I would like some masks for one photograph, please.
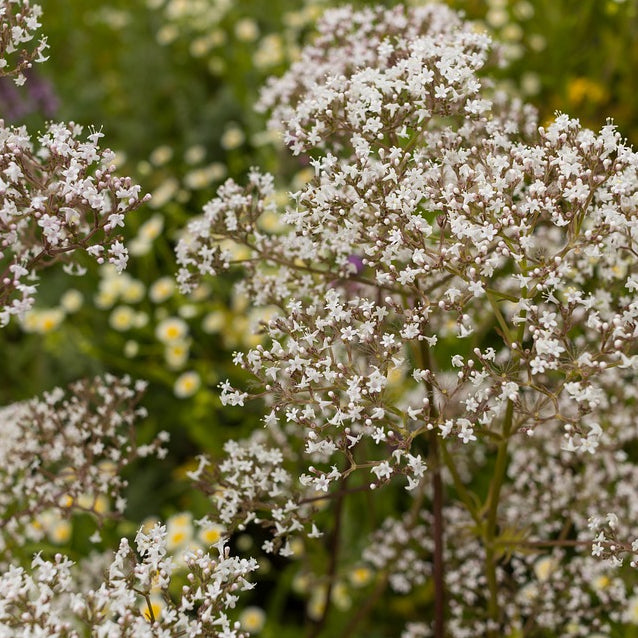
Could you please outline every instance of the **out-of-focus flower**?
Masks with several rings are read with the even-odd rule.
[[[175,195],[179,189],[179,183],[175,177],[167,177],[152,193],[152,197],[149,204],[151,208],[158,209],[164,207]]]
[[[194,395],[199,389],[201,385],[201,380],[199,374],[193,371],[189,371],[184,373],[177,378],[174,385],[174,393],[177,398],[187,398]]]
[[[168,367],[174,370],[184,367],[184,366],[188,360],[190,343],[187,341],[174,341],[166,345],[164,356]]]
[[[206,155],[206,149],[203,145],[199,144],[195,144],[187,148],[184,154],[184,161],[188,164],[192,165],[200,163],[205,159]]]
[[[252,634],[259,633],[264,627],[266,620],[266,614],[262,608],[254,606],[247,606],[241,613],[239,617],[239,621],[242,629]]]
[[[232,150],[237,148],[242,145],[245,139],[245,135],[241,129],[235,125],[230,125],[224,132],[221,137],[220,142],[221,146],[226,150]]]
[[[167,344],[181,340],[188,334],[188,326],[183,319],[176,317],[168,317],[159,323],[156,328],[155,333],[156,338],[163,343]]]
[[[109,317],[109,323],[111,327],[118,331],[128,331],[134,326],[136,313],[130,306],[119,306],[114,308]]]
[[[151,153],[149,157],[150,163],[156,166],[161,166],[165,164],[170,161],[173,156],[173,149],[165,144],[154,149]]]
[[[234,28],[236,37],[241,41],[252,42],[258,38],[259,34],[259,29],[257,23],[251,18],[243,18],[236,23]]]
[[[34,309],[26,313],[22,322],[22,326],[25,332],[32,332],[44,334],[54,331],[61,325],[65,317],[64,311],[60,308],[51,308],[49,309]]]
[[[149,289],[149,299],[154,303],[158,304],[164,302],[172,296],[176,288],[173,277],[162,277],[154,282]]]
[[[366,566],[359,566],[354,568],[353,568],[348,577],[351,584],[355,587],[363,587],[368,584],[372,580],[373,574],[372,570]]]
[[[205,545],[212,546],[220,540],[225,532],[225,527],[219,524],[208,521],[204,521],[204,523],[200,526],[196,537]]]
[[[167,549],[174,552],[176,549],[185,545],[192,540],[194,531],[193,526],[192,516],[188,511],[171,516],[166,522],[167,532]]]
[[[60,305],[64,310],[65,312],[70,314],[78,311],[82,306],[84,299],[82,293],[75,289],[69,289],[64,293],[60,299]]]

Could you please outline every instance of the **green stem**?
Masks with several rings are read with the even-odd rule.
[[[462,481],[451,454],[447,449],[445,440],[440,440],[440,452],[441,458],[446,466],[452,477],[454,485],[457,495],[476,524],[481,528],[483,525],[479,512],[470,492]]]

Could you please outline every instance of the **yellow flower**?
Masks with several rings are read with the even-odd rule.
[[[111,327],[118,331],[126,331],[132,328],[134,324],[136,314],[132,308],[128,306],[117,306],[111,313],[109,320]]]
[[[188,332],[188,326],[183,319],[176,317],[168,317],[159,323],[156,328],[155,333],[156,338],[162,343],[169,344],[178,341],[182,341]]]
[[[219,541],[226,529],[221,525],[213,523],[210,523],[200,528],[198,535],[199,540],[206,545],[213,545]]]
[[[373,574],[370,568],[366,566],[358,566],[352,570],[352,571],[349,575],[349,579],[351,583],[354,587],[362,587],[366,585],[371,581]]]
[[[101,474],[106,477],[113,477],[117,475],[117,465],[113,461],[106,459],[98,463],[98,468]]]
[[[567,86],[567,95],[570,103],[577,106],[585,102],[595,104],[599,104],[607,100],[608,94],[605,88],[600,84],[586,77],[580,77],[570,80]]]
[[[344,583],[340,582],[336,582],[334,586],[331,593],[331,599],[335,606],[341,610],[345,610],[351,607],[352,601],[349,595],[347,587]]]
[[[185,304],[179,307],[178,313],[182,318],[186,319],[190,319],[196,317],[199,312],[199,308],[195,305],[191,304]]]
[[[260,42],[259,47],[255,54],[253,59],[255,66],[262,69],[274,66],[280,64],[284,58],[284,44],[282,38],[279,34],[268,34]]]
[[[117,299],[117,295],[112,291],[100,290],[95,297],[95,303],[97,307],[101,309],[105,309],[109,308],[113,306]]]
[[[201,385],[201,381],[199,375],[194,371],[188,371],[179,376],[174,385],[174,393],[177,398],[186,398],[194,395],[199,389]]]
[[[138,231],[138,238],[144,241],[149,242],[157,238],[162,232],[164,225],[164,217],[158,213],[152,216],[151,218],[141,225]]]
[[[145,292],[145,285],[140,281],[132,279],[126,279],[122,288],[121,294],[124,301],[128,303],[137,303],[143,299]]]
[[[277,233],[281,232],[285,229],[285,225],[281,222],[281,218],[279,214],[272,210],[266,210],[259,218],[257,222],[260,229],[269,233]]]
[[[162,610],[164,607],[164,601],[160,597],[151,595],[150,598],[150,609],[146,600],[140,603],[140,610],[143,614],[144,618],[150,623],[158,620],[161,616]]]
[[[187,164],[191,164],[191,165],[199,163],[203,161],[206,155],[206,150],[204,146],[200,144],[196,144],[187,148],[184,154],[184,160]]]
[[[94,495],[85,493],[85,494],[80,495],[77,502],[80,507],[94,512],[98,514],[102,514],[110,510],[108,497],[102,495],[94,496]]]
[[[61,497],[58,503],[59,503],[59,507],[64,508],[70,508],[73,504],[74,500],[72,496],[68,494],[66,494]]]
[[[168,367],[174,370],[181,368],[185,365],[188,360],[189,352],[189,343],[186,341],[178,341],[168,344],[166,347],[164,355]]]
[[[179,35],[179,31],[176,26],[171,24],[166,24],[157,32],[156,39],[159,45],[165,45],[169,44],[178,38]]]
[[[54,523],[49,530],[48,535],[51,542],[61,545],[68,543],[71,537],[72,529],[71,523],[65,519],[61,519]]]
[[[80,309],[82,305],[83,301],[83,295],[78,290],[74,289],[68,289],[62,296],[60,300],[60,304],[63,309],[68,313],[73,313]]]
[[[139,343],[134,340],[127,340],[124,346],[124,355],[128,358],[133,358],[138,355],[139,349]]]
[[[308,591],[309,585],[309,579],[308,575],[302,572],[298,572],[294,577],[291,585],[293,591],[299,594],[304,594]]]
[[[538,597],[539,591],[538,585],[535,583],[529,583],[519,590],[518,594],[518,598],[524,603],[529,603],[534,601]]]
[[[150,162],[156,166],[160,166],[167,163],[172,158],[173,154],[172,148],[167,145],[161,145],[153,150],[149,156]]]
[[[194,190],[204,188],[214,182],[219,181],[225,177],[226,169],[224,165],[218,162],[214,162],[207,166],[195,169],[186,174],[184,178],[184,183],[186,187]]]
[[[172,277],[162,277],[154,282],[149,289],[149,297],[152,302],[157,303],[162,303],[171,297],[175,289],[175,284]]]
[[[249,606],[244,609],[240,615],[239,620],[242,629],[252,634],[258,633],[263,629],[266,619],[266,615],[263,609],[255,606]]]
[[[32,310],[26,313],[22,323],[23,329],[27,332],[33,332],[41,334],[45,334],[53,331],[59,327],[65,316],[64,311],[60,308],[53,308],[41,310]]]
[[[398,384],[403,382],[405,375],[405,369],[401,367],[393,367],[388,370],[388,384],[391,386],[395,386]]]
[[[238,21],[235,26],[235,34],[239,40],[247,42],[252,42],[256,40],[259,35],[259,29],[257,24],[252,18],[245,18]]]
[[[320,619],[324,612],[326,605],[326,592],[325,587],[320,586],[313,589],[310,599],[307,605],[307,614],[310,619],[315,620]]]
[[[155,517],[147,517],[142,523],[141,529],[143,533],[148,534],[155,525],[159,523],[159,519]]]
[[[293,556],[297,558],[303,555],[305,547],[303,541],[298,537],[294,537],[290,542],[290,548],[293,554]]]
[[[558,562],[556,558],[551,556],[545,556],[538,559],[534,564],[534,572],[537,578],[540,582],[544,582],[548,580],[558,567]]]
[[[222,135],[220,141],[221,146],[226,150],[232,150],[237,148],[242,145],[245,139],[245,136],[242,130],[236,126],[229,126]]]
[[[167,529],[167,550],[172,551],[189,543],[193,538],[193,530],[192,517],[190,513],[186,512],[174,515],[168,519],[166,523]]]
[[[149,318],[148,314],[142,311],[136,313],[134,320],[134,326],[137,328],[143,328],[148,324]]]
[[[597,591],[602,591],[608,587],[611,583],[611,579],[606,575],[602,574],[593,579],[592,584],[593,589]]]
[[[493,28],[497,29],[502,27],[506,24],[508,20],[508,16],[507,11],[500,8],[494,8],[487,12],[486,17],[486,22]]]

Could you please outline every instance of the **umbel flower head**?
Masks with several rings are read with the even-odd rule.
[[[513,630],[521,613],[538,627],[561,627],[557,614],[534,616],[534,605],[503,605],[499,587],[519,590],[535,570],[520,556],[510,564],[514,577],[498,561],[494,544],[552,543],[562,534],[575,548],[592,536],[586,522],[596,506],[594,497],[572,502],[588,471],[605,490],[611,511],[636,512],[636,501],[621,488],[619,476],[633,474],[623,446],[636,437],[635,381],[637,364],[638,256],[634,242],[638,213],[638,157],[609,122],[597,134],[560,112],[548,126],[538,127],[533,109],[495,91],[485,74],[491,41],[441,4],[411,9],[335,9],[324,14],[317,37],[287,74],[270,82],[260,98],[293,154],[306,156],[315,173],[282,210],[275,209],[274,179],[253,169],[244,188],[229,179],[187,229],[177,248],[179,285],[187,293],[203,277],[240,265],[245,275],[239,287],[258,305],[276,305],[281,313],[263,327],[270,341],[234,358],[259,384],[253,393],[222,383],[222,402],[240,406],[253,396],[266,400],[268,432],[282,451],[287,473],[270,508],[256,497],[263,485],[242,481],[245,508],[225,477],[215,474],[214,498],[222,512],[241,512],[241,520],[274,518],[273,530],[283,536],[310,523],[305,514],[292,524],[290,512],[319,494],[340,502],[347,480],[365,490],[400,483],[432,508],[431,525],[447,524],[472,540],[477,560],[469,560],[464,548],[446,545],[450,565],[467,565],[468,577],[449,586],[458,600],[481,600],[485,616],[471,635]],[[591,562],[588,556],[565,571],[554,570],[544,587],[564,587],[566,577],[586,589]],[[460,502],[443,507],[427,485],[428,473],[441,476],[441,465]],[[232,464],[256,448],[255,439],[228,448],[230,477],[238,479]],[[489,478],[489,496],[471,493],[474,470]],[[440,561],[442,539],[420,547],[427,561]],[[246,472],[270,477],[272,458],[264,453],[265,472],[257,472],[261,447]],[[542,478],[552,475],[554,500],[523,496],[542,493]],[[268,233],[259,222],[263,214],[280,216],[277,232]],[[463,634],[465,604],[458,604],[454,628]],[[603,628],[594,607],[587,594],[591,627]],[[507,474],[511,459],[522,475]],[[524,468],[546,468],[535,478]],[[524,503],[539,503],[532,517]],[[244,251],[229,250],[232,241]]]
[[[597,135],[561,113],[547,128],[535,128],[530,110],[483,89],[476,73],[486,60],[489,40],[459,23],[455,15],[437,5],[411,11],[329,11],[320,27],[320,40],[304,52],[298,65],[266,89],[261,103],[274,106],[274,117],[296,154],[313,149],[315,176],[280,214],[290,232],[269,236],[256,226],[273,193],[272,178],[253,171],[246,189],[228,181],[189,229],[177,248],[182,289],[189,290],[194,280],[232,264],[219,240],[229,238],[251,249],[252,257],[241,261],[247,275],[243,284],[257,304],[277,304],[283,313],[266,327],[273,344],[235,358],[256,376],[272,399],[274,414],[301,425],[297,431],[312,451],[322,440],[328,452],[351,449],[362,436],[385,441],[392,432],[397,467],[419,434],[429,430],[467,442],[499,431],[504,411],[516,408],[516,430],[533,432],[542,423],[560,419],[569,449],[593,452],[604,432],[599,422],[607,407],[600,397],[610,380],[632,374],[635,367],[634,233],[636,220],[638,158],[609,123]],[[390,373],[402,369],[409,389],[392,411],[384,410]],[[223,401],[241,405],[248,395],[224,385]],[[362,268],[354,266],[352,256],[359,256]]]

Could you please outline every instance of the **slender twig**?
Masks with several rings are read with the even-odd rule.
[[[342,488],[336,493],[335,510],[335,521],[330,540],[330,555],[327,573],[327,585],[325,595],[325,601],[321,616],[316,622],[311,625],[308,634],[308,638],[316,638],[320,634],[326,623],[331,607],[331,599],[337,570],[341,536],[341,531],[343,514],[344,498],[346,491],[345,487],[348,477],[344,476],[341,481]]]

